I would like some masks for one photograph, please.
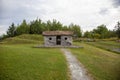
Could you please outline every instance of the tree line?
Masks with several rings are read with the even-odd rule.
[[[82,31],[79,25],[74,24],[72,23],[68,26],[62,24],[58,21],[54,19],[53,21],[48,20],[47,22],[43,22],[39,19],[35,19],[37,20],[34,20],[29,23],[26,22],[26,20],[23,20],[21,24],[16,26],[13,22],[9,27],[7,31],[7,35],[3,35],[7,37],[12,37],[17,36],[23,34],[42,34],[43,31],[54,31],[58,30],[62,31],[60,30],[65,31],[73,31],[75,36],[77,37],[81,37],[82,35]]]
[[[114,29],[112,30],[107,30],[109,29],[105,26],[107,25],[102,24],[102,25],[97,26],[97,28],[92,30],[93,31],[86,31],[84,34],[85,39],[86,38],[99,39],[103,39],[107,38],[116,37],[120,38],[120,22],[117,22],[117,23]]]
[[[23,34],[42,34],[43,31],[54,31],[58,30],[62,31],[60,30],[65,31],[73,31],[74,33],[74,37],[78,38],[78,37],[93,38],[103,39],[105,38],[116,37],[120,38],[120,24],[118,21],[117,25],[116,25],[114,30],[108,30],[106,26],[106,25],[103,24],[99,26],[96,27],[98,28],[91,30],[93,31],[88,31],[84,32],[83,36],[82,33],[82,31],[80,26],[72,23],[71,24],[67,26],[68,25],[63,25],[63,24],[56,20],[55,19],[51,21],[49,20],[46,22],[41,21],[43,20],[38,19],[34,20],[29,23],[26,22],[26,20],[23,20],[21,24],[17,25],[16,25],[13,23],[10,25],[6,33],[8,34],[2,36],[4,37],[2,38],[13,37]]]

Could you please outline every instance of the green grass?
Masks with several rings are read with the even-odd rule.
[[[118,53],[120,53],[120,51],[116,49],[120,49],[120,43],[119,42],[111,41],[99,41],[95,42],[88,42],[86,43],[100,48],[110,51],[112,51]]]
[[[34,35],[24,34],[22,35],[10,38],[5,39],[0,45],[0,80],[70,80],[68,72],[67,63],[65,58],[60,49],[56,48],[33,48],[31,47],[37,44],[43,44],[43,37],[40,35]],[[99,42],[92,42],[85,44],[87,43],[78,43],[76,42],[73,44],[83,46],[85,47],[81,49],[70,49],[71,51],[85,67],[95,80],[120,80],[120,54],[116,54],[113,52],[105,51],[107,50],[106,48],[107,46],[110,50],[112,48],[110,47],[119,48],[119,44],[115,42],[111,41],[101,41]],[[101,48],[96,48],[99,47]]]
[[[27,43],[31,44],[35,43],[42,44],[43,43],[43,39],[42,35],[32,34],[22,34],[24,35],[20,35],[15,37],[8,38],[2,41],[3,44],[29,44]]]
[[[95,80],[120,80],[120,55],[118,54],[114,54],[116,53],[111,52],[98,48],[95,47],[87,44],[81,43],[74,43],[81,46],[85,46],[84,47],[83,49],[71,49],[72,52],[85,67],[86,68],[88,69],[89,73],[91,73],[91,74]]]
[[[65,58],[59,49],[55,48],[57,49],[41,48],[43,49],[37,48],[32,48],[33,44],[13,44],[3,44],[1,45],[0,46],[0,80],[69,80],[68,73],[67,65],[66,62]]]
[[[17,38],[24,39],[32,40],[39,41],[43,41],[43,36],[42,35],[34,34],[24,34],[16,37],[19,37]]]

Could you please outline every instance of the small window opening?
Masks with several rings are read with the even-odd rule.
[[[52,38],[49,38],[49,40],[52,40]]]
[[[66,40],[67,40],[66,36],[65,39]]]

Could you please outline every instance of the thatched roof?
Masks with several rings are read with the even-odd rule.
[[[42,34],[45,36],[49,36],[56,35],[73,35],[73,32],[71,31],[44,31]]]

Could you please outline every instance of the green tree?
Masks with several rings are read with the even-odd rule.
[[[42,22],[39,18],[39,21],[37,18],[36,20],[31,22],[30,27],[30,34],[42,34],[43,30],[43,27]]]
[[[48,31],[49,30],[46,23],[44,22],[42,22],[42,33],[44,31]]]
[[[108,38],[115,37],[117,37],[116,32],[115,30],[109,30],[108,34]]]
[[[95,39],[98,39],[102,36],[100,34],[96,33],[94,34],[93,35],[94,40]]]
[[[59,21],[53,20],[52,25],[52,30],[62,30],[62,25]]]
[[[108,38],[108,30],[106,26],[105,25],[101,25],[96,28],[98,29],[93,29],[93,33],[95,34],[99,34],[101,36],[99,37],[103,39],[104,38]]]
[[[81,37],[82,35],[82,31],[79,25],[74,25],[73,23],[69,25],[69,30],[73,31],[74,32],[74,36],[77,37]]]
[[[62,30],[62,24],[58,21],[54,19],[53,19],[52,23],[50,20],[48,20],[46,26],[47,24],[47,30],[53,31],[58,30]]]
[[[84,33],[84,37],[87,38],[92,38],[92,36],[91,32],[87,31]]]
[[[64,26],[63,25],[62,30],[65,31],[69,30],[69,27],[68,26]]]
[[[22,20],[24,21],[19,25],[18,26],[16,30],[16,34],[18,35],[25,34],[29,34],[29,26],[26,22],[26,20]]]
[[[7,35],[10,37],[14,37],[15,36],[15,32],[16,28],[13,22],[10,27],[9,25],[9,27],[7,31]]]
[[[117,25],[115,27],[116,33],[119,39],[120,37],[120,22],[117,22]]]
[[[0,36],[0,41],[1,41],[6,38],[11,37],[6,34],[2,34],[2,36]]]

